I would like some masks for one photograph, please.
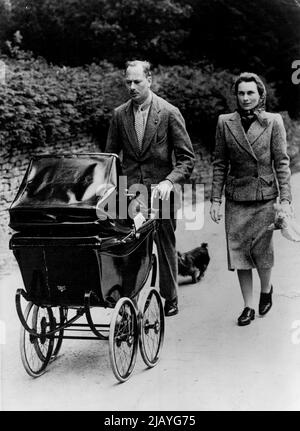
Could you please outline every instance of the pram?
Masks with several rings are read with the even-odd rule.
[[[164,339],[164,315],[161,298],[156,287],[159,274],[157,254],[154,239],[160,222],[154,218],[148,219],[137,228],[133,219],[120,217],[118,202],[130,202],[133,197],[119,190],[119,179],[122,174],[120,159],[115,154],[84,154],[37,156],[31,160],[19,190],[10,208],[10,227],[16,231],[9,242],[19,266],[25,289],[18,289],[16,293],[16,309],[21,322],[20,345],[22,362],[28,374],[34,377],[40,376],[45,372],[47,365],[57,357],[64,339],[85,339],[108,340],[111,366],[116,377],[121,382],[126,381],[134,369],[139,345],[143,360],[148,367],[152,367],[158,363]],[[98,308],[108,312],[102,322],[94,322]],[[28,302],[25,310],[23,305],[24,299]]]

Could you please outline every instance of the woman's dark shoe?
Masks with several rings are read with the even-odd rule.
[[[238,325],[241,326],[245,326],[250,324],[252,319],[253,321],[255,317],[255,310],[248,307],[245,307],[241,315],[239,316],[238,321]]]
[[[273,287],[272,285],[269,293],[263,293],[263,291],[260,295],[259,309],[259,313],[260,315],[264,315],[271,309],[272,305],[272,299]]]

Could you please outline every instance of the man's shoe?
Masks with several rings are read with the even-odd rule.
[[[253,321],[255,317],[255,313],[254,309],[248,308],[250,307],[245,307],[241,315],[239,316],[238,321],[238,325],[241,326],[245,326],[250,324],[251,322],[252,319]]]
[[[261,315],[265,315],[271,309],[272,305],[272,299],[273,287],[271,284],[271,288],[269,293],[263,293],[263,291],[260,295],[259,310],[259,314]]]
[[[164,312],[165,316],[172,316],[178,314],[179,310],[178,311],[177,298],[173,299],[175,300],[166,300],[165,303],[164,308]]]

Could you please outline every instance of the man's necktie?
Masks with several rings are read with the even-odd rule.
[[[139,106],[135,114],[135,129],[137,137],[139,149],[141,152],[142,148],[142,144],[144,131],[144,126],[143,122],[144,120],[142,111],[140,107]]]

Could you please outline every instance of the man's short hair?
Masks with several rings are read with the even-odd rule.
[[[125,65],[125,72],[126,72],[128,67],[132,67],[136,66],[141,65],[143,69],[143,71],[146,77],[152,76],[151,75],[151,66],[150,62],[146,61],[138,60],[134,60],[130,61],[127,61]]]

